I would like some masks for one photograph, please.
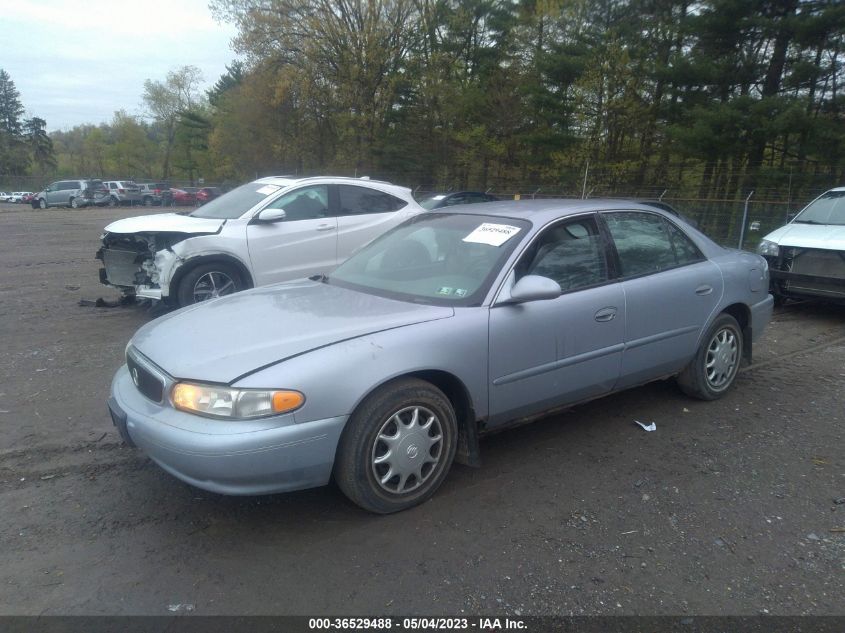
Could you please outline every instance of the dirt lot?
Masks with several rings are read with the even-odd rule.
[[[351,506],[334,487],[258,498],[223,497],[193,489],[164,473],[144,456],[121,445],[104,406],[109,382],[135,329],[152,317],[141,308],[81,308],[79,298],[117,297],[99,284],[94,256],[101,230],[113,218],[139,214],[138,209],[34,210],[18,205],[0,205],[0,552],[0,614],[169,614],[169,609],[200,614],[294,613],[399,614],[421,613],[598,614],[842,614],[845,591],[845,503],[845,468],[842,402],[845,397],[845,309],[804,304],[780,310],[734,390],[720,402],[704,403],[685,399],[671,382],[654,383],[482,441],[483,468],[455,467],[440,492],[424,506],[390,517],[374,517]],[[656,422],[657,432],[646,433],[632,421]]]

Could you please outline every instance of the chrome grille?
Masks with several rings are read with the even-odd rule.
[[[163,399],[164,391],[164,380],[151,371],[135,358],[134,354],[129,352],[126,359],[130,375],[137,389],[146,397],[154,402],[161,403]]]

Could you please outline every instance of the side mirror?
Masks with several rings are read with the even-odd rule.
[[[510,290],[510,302],[515,303],[521,303],[539,300],[545,300],[557,298],[561,295],[562,291],[560,285],[552,279],[546,277],[535,275],[526,275],[519,280]]]
[[[262,223],[271,223],[281,221],[286,218],[286,212],[281,208],[265,208],[257,214],[256,219],[257,220]]]
[[[47,192],[49,192],[53,190],[49,187],[46,187],[44,191]]]

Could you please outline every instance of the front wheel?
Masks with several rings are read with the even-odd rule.
[[[77,198],[73,197],[74,198],[70,198],[69,205],[70,207],[74,209],[78,209],[79,207],[79,203]]]
[[[740,366],[743,346],[743,334],[735,318],[728,314],[723,313],[714,322],[708,330],[693,360],[678,376],[677,381],[682,391],[692,397],[704,400],[714,400],[723,396],[733,384]]]
[[[410,378],[395,381],[382,387],[367,398],[352,415],[341,437],[334,469],[334,477],[340,488],[347,497],[362,508],[378,514],[394,513],[417,505],[431,497],[446,477],[455,455],[457,435],[457,420],[452,405],[443,393],[428,382]]]
[[[244,289],[246,285],[242,276],[238,270],[231,265],[221,262],[213,262],[206,264],[202,264],[188,271],[179,283],[177,291],[177,295],[180,306],[185,306],[234,293]]]

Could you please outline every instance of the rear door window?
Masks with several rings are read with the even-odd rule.
[[[678,253],[670,233],[669,225],[660,215],[640,212],[608,212],[603,215],[617,250],[622,277],[632,277],[654,273],[702,259],[693,244],[683,242],[684,235],[678,235]]]

